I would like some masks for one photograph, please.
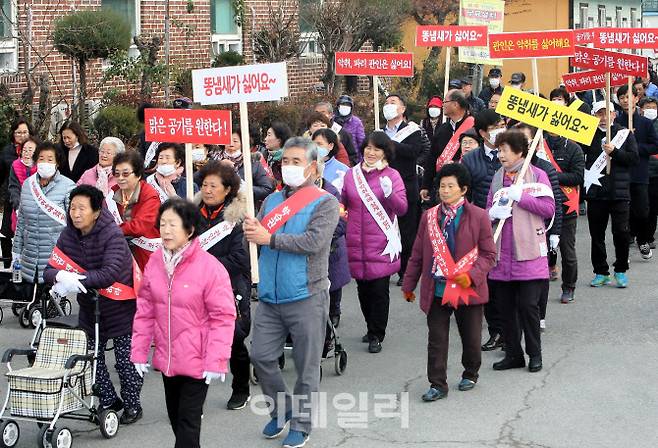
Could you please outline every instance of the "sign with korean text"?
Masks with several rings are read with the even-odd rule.
[[[196,143],[226,145],[231,143],[231,112],[227,110],[196,110],[174,109],[145,109],[145,135],[146,141],[152,141],[182,143]]]
[[[336,75],[377,76],[413,77],[413,53],[383,52],[336,52],[335,57]]]
[[[646,76],[648,69],[647,59],[646,57],[623,53],[577,46],[574,56],[569,60],[574,67],[621,74],[628,76]]]
[[[658,46],[658,28],[598,28],[594,30],[594,36],[593,43],[596,48],[635,49],[656,49]]]
[[[489,33],[503,32],[505,2],[502,0],[460,0],[459,26],[486,26]],[[489,54],[489,48],[486,42],[483,46],[472,47],[459,46],[459,61],[463,63],[469,63],[501,66],[504,61],[497,59],[492,59]]]
[[[520,90],[506,87],[503,92],[495,112],[505,116],[520,121],[585,145],[590,145],[599,124],[599,119],[591,115],[583,113]]]
[[[606,87],[606,77],[604,72],[601,72],[592,70],[590,71],[586,71],[566,74],[561,76],[567,91],[570,93],[585,91],[589,90],[602,89]],[[628,76],[616,73],[611,73],[611,86],[620,86],[626,84],[628,80]]]
[[[417,26],[416,31],[416,46],[439,46],[459,47],[464,46],[486,46],[488,41],[487,36],[488,30],[486,26],[449,26],[429,25],[427,26]]]
[[[556,31],[544,31],[522,32],[489,34],[489,49],[491,57],[503,59],[536,58],[563,57],[573,56],[575,49],[573,30],[560,30]]]
[[[573,30],[574,32],[574,39],[575,45],[583,45],[590,44],[594,42],[595,34],[597,30],[596,28],[590,28],[586,29],[577,29]]]
[[[192,71],[194,101],[203,105],[221,104],[264,101],[275,101],[288,96],[288,81],[285,61],[280,63],[248,65],[196,70]]]

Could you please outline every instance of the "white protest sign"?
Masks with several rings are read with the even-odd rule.
[[[288,96],[288,81],[285,61],[280,63],[262,64],[193,70],[192,75],[194,101],[203,105],[209,105],[248,102],[275,101]]]

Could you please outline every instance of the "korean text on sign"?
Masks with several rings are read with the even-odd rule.
[[[498,32],[503,32],[504,14],[505,2],[501,0],[460,0],[459,21],[459,26],[486,26],[489,33]],[[492,65],[502,65],[504,61],[490,58],[488,44],[474,47],[459,46],[459,61],[463,63],[485,64]]]
[[[406,77],[413,77],[413,53],[377,52],[336,52],[335,57],[336,75],[383,76]]]
[[[594,30],[594,36],[593,43],[596,48],[633,49],[654,49],[658,47],[658,29],[654,28],[598,28]]]
[[[532,94],[508,87],[506,87],[499,101],[496,112],[504,116],[526,123],[585,145],[590,145],[600,120],[595,117],[541,98]]]
[[[646,76],[648,68],[646,57],[585,47],[577,46],[574,56],[571,59],[571,63],[574,67],[597,70],[598,71],[623,74],[629,76]]]
[[[578,29],[574,30],[574,39],[575,45],[581,45],[590,44],[594,42],[595,35],[596,29],[592,28],[587,29]]]
[[[192,110],[170,109],[145,109],[145,135],[146,141],[164,141],[178,143],[231,144],[231,112],[227,110]]]
[[[557,31],[545,31],[489,34],[489,48],[491,57],[503,59],[526,58],[564,57],[573,55],[575,47],[573,30],[561,30]]]
[[[572,93],[589,90],[601,89],[606,87],[605,73],[597,71],[585,71],[562,75],[563,82],[568,92]],[[620,86],[627,83],[628,77],[617,73],[611,73],[611,86]]]
[[[192,71],[194,101],[204,105],[277,100],[288,96],[288,85],[286,63],[276,63],[274,64],[264,64],[197,70]]]
[[[486,26],[447,26],[429,25],[427,26],[418,26],[416,29],[416,46],[449,46],[453,47],[468,46],[487,46],[487,35],[488,31]]]

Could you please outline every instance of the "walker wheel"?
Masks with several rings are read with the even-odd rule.
[[[55,428],[53,432],[51,433],[49,438],[50,444],[52,448],[70,448],[72,445],[72,434],[70,430],[66,427],[59,428]]]
[[[5,448],[11,448],[16,446],[18,442],[20,435],[20,430],[18,424],[13,420],[5,420],[0,422],[0,447]]]
[[[62,310],[64,314],[64,316],[68,316],[71,315],[72,311],[72,305],[70,300],[66,298],[62,298],[59,303],[60,307]]]
[[[112,438],[117,434],[119,427],[119,418],[117,414],[114,410],[106,409],[101,411],[98,418],[99,420],[99,428],[101,433],[104,438],[108,439]]]
[[[0,310],[0,323],[2,322],[4,315],[4,313],[1,307]]]
[[[38,435],[37,446],[40,448],[53,448],[49,440],[50,434],[53,432],[49,430],[49,424],[42,424],[38,423],[40,429]]]
[[[14,303],[11,307],[14,316],[19,317],[22,311],[22,310],[25,306],[25,304],[23,304]]]
[[[42,311],[38,306],[37,308],[33,308],[29,313],[29,327],[33,329],[37,328],[40,324],[43,317]]]
[[[336,353],[334,358],[335,362],[335,371],[337,375],[342,375],[345,371],[347,366],[348,360],[347,352],[343,350],[340,350],[342,351]]]
[[[29,328],[30,326],[30,311],[27,307],[23,307],[20,313],[19,319],[19,323],[22,328]]]

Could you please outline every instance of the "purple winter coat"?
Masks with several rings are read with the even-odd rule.
[[[345,217],[340,217],[332,238],[329,259],[329,268],[328,272],[330,284],[330,292],[340,289],[349,283],[351,279],[348,263],[347,251],[345,234],[347,225]],[[341,196],[337,189],[329,182],[323,178],[322,188],[333,195],[341,203]]]
[[[351,169],[345,176],[342,197],[343,204],[348,214],[346,235],[350,270],[352,277],[358,280],[371,280],[384,277],[398,272],[400,268],[400,257],[391,262],[389,255],[381,256],[387,244],[387,239],[361,200],[356,188]],[[364,172],[365,178],[374,194],[383,206],[391,219],[406,214],[408,206],[404,184],[398,172],[392,168],[387,167],[382,170],[374,170],[368,173]],[[380,183],[380,178],[387,176],[392,180],[393,190],[389,197],[385,198]],[[359,164],[357,169],[362,169]]]
[[[547,256],[541,256],[533,260],[523,261],[515,260],[513,254],[513,217],[505,221],[501,235],[501,253],[496,265],[489,273],[489,279],[501,281],[523,281],[549,278],[548,261]],[[547,220],[555,214],[555,202],[553,198],[548,196],[540,197],[534,197],[524,191],[518,206]],[[551,184],[546,173],[537,167],[530,165],[537,180],[550,188]],[[487,200],[487,211],[492,205],[494,192],[490,189]],[[509,187],[513,181],[508,177],[503,175],[503,187]]]
[[[353,140],[355,149],[359,152],[362,145],[365,140],[365,133],[363,124],[361,120],[357,116],[351,115],[344,121],[341,118],[343,117],[335,117],[339,120],[334,119],[342,125],[343,129],[351,135]]]

